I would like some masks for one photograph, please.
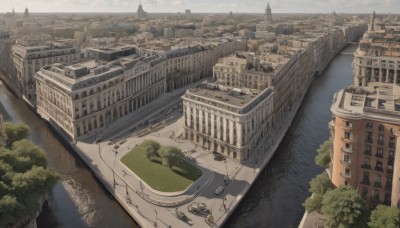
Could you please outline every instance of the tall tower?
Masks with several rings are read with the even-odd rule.
[[[269,5],[269,3],[267,3],[267,8],[265,10],[264,19],[264,23],[267,24],[271,24],[272,22],[272,16],[271,9]]]
[[[14,6],[13,5],[12,17],[16,17]]]
[[[368,31],[374,31],[375,17],[376,17],[375,10],[374,11],[372,15],[371,13],[370,19],[370,23],[368,27]]]
[[[24,18],[29,18],[29,11],[27,7],[26,6],[24,14]]]

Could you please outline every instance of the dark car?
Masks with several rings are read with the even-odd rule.
[[[223,155],[219,153],[214,151],[213,153],[214,157],[214,160],[219,161],[227,160],[225,159],[227,158]]]

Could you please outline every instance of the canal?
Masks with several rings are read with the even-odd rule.
[[[138,227],[135,223],[125,211],[108,193],[94,177],[90,171],[80,159],[68,150],[68,149],[47,126],[45,122],[28,108],[20,99],[17,99],[0,81],[0,101],[2,105],[0,109],[4,116],[5,121],[22,122],[26,123],[32,131],[30,139],[45,150],[48,156],[49,162],[49,166],[61,174],[62,178],[55,187],[50,201],[51,209],[45,210],[39,218],[38,223],[38,228],[57,227],[69,227],[73,228],[88,227],[128,227],[126,228]]]
[[[303,202],[311,194],[308,192],[309,186],[309,181],[315,176],[323,171],[323,169],[314,164],[314,158],[317,154],[316,150],[323,141],[329,139],[329,134],[328,123],[331,119],[330,107],[334,93],[348,85],[353,84],[353,80],[351,63],[354,57],[353,55],[345,54],[339,54],[330,64],[322,75],[316,78],[313,82],[291,126],[274,156],[261,174],[236,210],[232,215],[227,223],[226,227],[298,227],[304,212]],[[351,45],[344,49],[341,53],[353,53],[358,45]]]
[[[323,170],[315,165],[314,160],[316,149],[323,141],[329,138],[328,122],[331,118],[330,107],[333,94],[340,89],[347,85],[352,84],[352,74],[351,63],[353,59],[352,55],[339,54],[331,63],[324,74],[314,80],[292,125],[273,158],[227,223],[226,227],[297,227],[304,212],[302,205],[303,201],[309,196],[308,183],[312,178]],[[0,89],[0,101],[3,106],[0,111],[9,113],[5,117],[6,121],[20,121],[26,123],[32,130],[31,139],[48,153],[50,167],[61,173],[62,179],[55,187],[50,201],[51,209],[44,212],[38,221],[38,227],[133,227],[138,227],[127,213],[109,195],[95,179],[88,169],[55,135],[43,121],[1,84]],[[357,46],[353,45],[346,48],[343,52],[352,53]]]

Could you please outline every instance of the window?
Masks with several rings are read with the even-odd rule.
[[[381,175],[376,175],[376,177],[375,181],[379,183],[381,182]]]
[[[378,144],[380,145],[384,145],[383,134],[378,134]]]
[[[384,130],[384,126],[383,125],[379,125],[378,129],[379,131],[383,131]]]
[[[351,158],[347,155],[344,155],[344,156],[343,160],[348,163],[349,163],[350,159]]]
[[[369,145],[365,145],[365,150],[364,154],[367,155],[371,155],[371,146]]]
[[[347,143],[345,143],[345,148],[347,149],[351,149],[351,144]]]
[[[367,136],[366,141],[368,143],[372,143],[373,137],[372,136],[372,132],[367,132]]]
[[[347,132],[345,132],[345,137],[346,139],[350,139],[351,137],[351,133]]]
[[[374,190],[373,195],[374,200],[379,200],[379,190]]]
[[[369,121],[366,125],[367,128],[373,128],[373,124],[370,122]]]
[[[383,149],[378,147],[377,150],[376,157],[383,158]]]
[[[364,165],[370,165],[370,158],[364,158]]]
[[[345,170],[345,175],[348,176],[350,175],[350,168],[346,167]]]
[[[352,123],[348,122],[350,121],[345,121],[345,125],[347,128],[351,128],[352,127]]]

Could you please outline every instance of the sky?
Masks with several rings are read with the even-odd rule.
[[[371,13],[374,9],[378,13],[399,13],[400,5],[400,0],[270,0],[269,3],[273,13],[330,13],[334,11],[338,13]],[[11,12],[14,5],[16,12],[23,12],[27,5],[30,12],[135,12],[140,0],[0,0],[0,12]],[[142,0],[142,4],[145,11],[150,12],[182,12],[186,9],[190,9],[194,12],[205,13],[227,13],[231,11],[234,13],[240,12],[245,13],[263,13],[266,7],[267,1],[253,0]]]

